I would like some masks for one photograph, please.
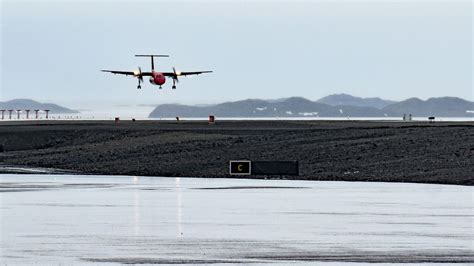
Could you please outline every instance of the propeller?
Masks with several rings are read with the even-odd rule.
[[[142,83],[143,81],[143,77],[141,67],[138,67],[139,73],[139,78]]]
[[[173,79],[178,83],[179,82],[178,77],[179,76],[181,75],[181,72],[177,72],[175,68],[176,67],[173,67],[173,71],[174,75]]]
[[[141,67],[138,67],[138,70],[134,71],[134,76],[138,78],[142,83],[143,81],[143,77]]]

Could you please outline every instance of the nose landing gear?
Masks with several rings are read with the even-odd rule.
[[[173,84],[172,89],[176,89],[176,86],[174,85]]]

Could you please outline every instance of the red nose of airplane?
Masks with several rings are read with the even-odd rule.
[[[154,82],[159,85],[163,85],[166,81],[165,76],[163,74],[159,74],[155,76],[154,77]]]

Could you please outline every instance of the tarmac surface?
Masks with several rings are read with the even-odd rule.
[[[120,121],[117,125],[112,121],[40,121],[0,122],[0,172],[12,172],[11,168],[28,167],[52,168],[59,173],[66,171],[81,174],[201,177],[231,177],[228,172],[230,160],[299,160],[300,176],[249,176],[255,178],[354,181],[405,182],[474,185],[474,122],[437,122],[433,124],[426,122],[362,121],[218,121],[212,126],[205,121]]]

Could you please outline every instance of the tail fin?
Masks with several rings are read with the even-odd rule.
[[[159,55],[153,54],[145,55],[141,54],[143,55],[134,55],[137,57],[150,57],[151,59],[151,68],[153,72],[154,69],[154,57],[169,57],[169,55]]]

